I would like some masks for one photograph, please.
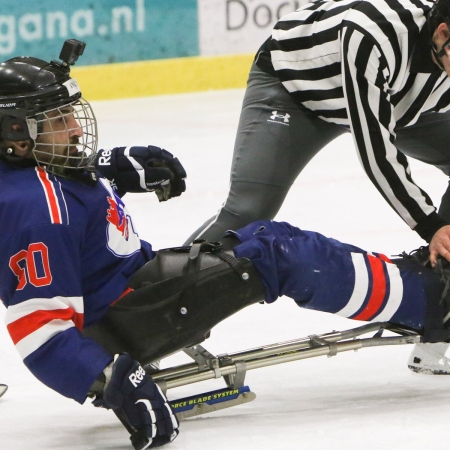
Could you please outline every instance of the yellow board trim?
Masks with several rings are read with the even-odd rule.
[[[84,98],[90,100],[105,100],[123,98],[170,94],[245,87],[254,54],[245,54],[241,55],[229,55],[209,57],[193,57],[111,64],[91,66],[74,67],[70,75],[78,81]]]

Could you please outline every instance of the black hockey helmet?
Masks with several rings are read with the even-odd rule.
[[[0,108],[8,110],[11,109],[18,109],[26,111],[27,116],[36,116],[37,113],[50,109],[55,106],[70,102],[78,99],[82,94],[78,91],[71,96],[65,84],[70,80],[69,69],[65,66],[47,62],[33,57],[16,57],[0,64]]]
[[[97,139],[96,121],[90,106],[82,97],[77,83],[70,75],[70,68],[83,52],[85,44],[76,40],[69,40],[64,43],[60,56],[61,62],[55,61],[47,62],[38,58],[21,56],[10,59],[0,64],[0,157],[9,161],[25,165],[36,164],[44,166],[51,171],[56,167],[63,168],[79,168],[87,166],[95,156]],[[75,119],[78,129],[76,143],[73,139],[64,149],[50,138],[56,132],[50,123],[56,116],[63,117],[66,124],[69,116]],[[27,155],[17,155],[7,141],[27,141],[32,141],[31,150]],[[64,131],[67,135],[71,134],[71,129],[67,127]],[[30,158],[32,152],[34,160]],[[76,146],[78,151],[73,151]]]

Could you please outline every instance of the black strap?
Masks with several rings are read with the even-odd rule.
[[[229,265],[240,278],[245,283],[249,278],[244,276],[245,270],[239,260],[232,255],[223,250],[222,242],[212,242],[204,240],[195,240],[191,246],[189,253],[188,262],[185,271],[185,289],[184,289],[180,299],[180,310],[184,307],[188,315],[190,306],[195,302],[195,298],[194,294],[200,273],[201,263],[201,257],[199,257],[201,253],[209,253],[213,254]]]

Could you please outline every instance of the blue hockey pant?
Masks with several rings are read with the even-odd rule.
[[[257,221],[233,233],[241,242],[234,250],[237,257],[245,257],[251,260],[259,273],[266,291],[266,302],[271,303],[281,296],[291,297],[300,307],[336,314],[351,319],[365,321],[388,322],[400,325],[419,331],[423,330],[424,325],[427,300],[431,295],[441,294],[443,288],[437,275],[430,269],[425,268],[413,261],[409,264],[403,264],[401,259],[391,260],[383,254],[369,252],[310,231],[304,231],[288,224],[271,221]]]

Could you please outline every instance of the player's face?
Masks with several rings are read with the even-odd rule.
[[[75,118],[73,108],[71,105],[65,107],[56,109],[49,112],[45,113],[46,118],[43,122],[43,127],[36,140],[36,145],[34,151],[38,160],[41,162],[62,166],[71,166],[72,161],[78,161],[77,155],[79,154],[78,144],[83,135],[82,128]]]

